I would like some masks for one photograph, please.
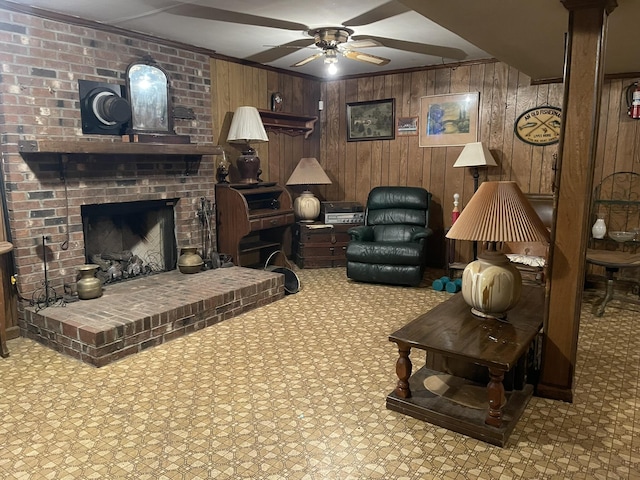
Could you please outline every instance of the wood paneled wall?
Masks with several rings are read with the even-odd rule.
[[[326,188],[326,197],[335,200],[352,200],[364,203],[371,188],[378,185],[399,185],[422,186],[432,193],[433,199],[430,223],[436,234],[434,248],[441,250],[435,255],[443,262],[444,230],[451,225],[454,192],[461,194],[461,206],[465,205],[473,193],[473,177],[468,169],[452,168],[463,146],[421,148],[418,136],[404,136],[385,141],[346,142],[346,102],[396,98],[396,117],[420,116],[420,128],[424,128],[424,120],[420,114],[420,97],[431,95],[471,92],[480,92],[479,140],[483,141],[492,152],[499,166],[481,171],[480,180],[515,180],[525,192],[552,192],[554,158],[558,145],[542,147],[528,145],[515,137],[513,126],[518,115],[529,108],[547,104],[561,107],[562,85],[531,86],[529,78],[503,63],[489,62],[469,65],[322,83],[322,93],[325,109],[322,113],[321,162],[338,182]]]
[[[634,81],[627,79],[618,79],[603,82],[602,99],[599,132],[596,161],[594,176],[594,189],[603,178],[615,172],[629,172],[640,173],[640,120],[631,119],[627,114],[626,93],[627,87]]]
[[[234,110],[240,106],[254,106],[260,109],[270,109],[271,95],[275,92],[281,92],[284,98],[283,111],[313,116],[318,115],[318,102],[320,98],[320,82],[300,77],[249,66],[218,59],[212,59],[211,63],[214,142],[224,147],[227,159],[230,164],[232,180],[235,173],[235,158],[241,153],[239,148],[226,142],[227,136]],[[320,134],[317,127],[313,134],[307,139],[302,136],[291,136],[286,134],[269,132],[269,144],[253,144],[261,160],[262,179],[266,181],[274,181],[284,185],[301,157],[315,157],[320,159],[319,146]]]
[[[224,146],[231,164],[239,151],[225,142],[232,113],[239,105],[253,105],[259,108],[269,109],[271,93],[279,90],[285,97],[285,111],[320,116],[314,134],[308,139],[270,133],[268,146],[257,145],[263,168],[263,179],[285,183],[300,157],[316,156],[333,181],[332,185],[318,188],[316,192],[321,199],[366,202],[368,192],[377,185],[400,185],[423,186],[433,194],[431,224],[436,233],[435,244],[437,258],[444,262],[444,230],[450,226],[454,193],[460,193],[462,208],[473,194],[473,180],[470,170],[452,167],[463,147],[419,147],[418,136],[397,137],[393,140],[346,142],[346,102],[396,98],[396,116],[420,116],[420,97],[453,93],[480,92],[479,140],[485,143],[496,158],[498,166],[480,171],[480,180],[515,180],[525,193],[552,193],[558,144],[541,147],[525,144],[514,135],[515,119],[525,110],[542,105],[562,106],[563,84],[530,85],[530,78],[502,62],[491,62],[351,79],[321,82],[215,59],[211,61],[214,140]],[[594,186],[606,175],[617,171],[640,171],[640,121],[630,119],[626,113],[625,90],[632,80],[610,80],[603,87],[600,134]],[[460,256],[467,259],[472,255],[468,244],[460,249]],[[323,100],[324,110],[318,111],[318,100]],[[420,129],[425,124],[420,117]]]

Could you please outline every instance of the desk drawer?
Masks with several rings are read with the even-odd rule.
[[[288,214],[283,214],[259,218],[254,218],[250,220],[251,230],[252,231],[262,230],[284,226],[292,224],[294,221],[294,216],[293,212]]]

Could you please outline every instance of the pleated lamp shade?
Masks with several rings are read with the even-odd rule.
[[[531,205],[515,182],[494,182],[488,181],[483,183],[471,199],[447,234],[447,238],[473,241],[488,242],[488,248],[479,254],[477,260],[470,263],[464,269],[462,279],[462,294],[466,303],[472,307],[471,312],[478,317],[506,319],[507,311],[514,307],[520,299],[522,280],[520,272],[512,265],[507,257],[495,247],[504,242],[549,242],[549,233]]]
[[[537,242],[548,243],[550,239],[548,231],[531,205],[515,182],[507,181],[487,181],[482,183],[449,231],[446,236],[453,239],[486,242]]]

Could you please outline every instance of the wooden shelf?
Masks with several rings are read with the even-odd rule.
[[[301,135],[307,138],[313,133],[315,124],[318,119],[318,116],[309,116],[280,112],[275,112],[268,110],[259,110],[260,115],[266,130],[278,133],[284,133],[292,136]]]
[[[119,142],[85,141],[32,140],[20,140],[19,149],[21,153],[81,154],[106,155],[147,155],[182,156],[223,155],[223,150],[221,146],[210,144],[171,144],[149,143]]]

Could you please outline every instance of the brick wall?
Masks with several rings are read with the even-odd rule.
[[[82,135],[78,91],[78,79],[123,84],[127,65],[149,54],[170,74],[173,105],[194,109],[196,120],[174,120],[176,134],[190,135],[192,143],[212,143],[209,60],[208,55],[143,39],[42,18],[37,16],[0,9],[0,57],[2,64],[0,75],[0,114],[2,165],[4,172],[5,202],[8,210],[10,237],[14,249],[19,291],[23,297],[29,298],[38,293],[44,279],[43,236],[51,237],[45,246],[48,276],[51,286],[62,294],[64,284],[75,283],[77,267],[85,262],[80,206],[86,204],[177,198],[176,223],[178,246],[201,244],[202,232],[196,213],[202,197],[213,200],[215,177],[215,156],[205,156],[187,172],[188,164],[178,157],[148,156],[72,156],[64,165],[65,181],[61,179],[61,157],[57,155],[20,155],[18,141],[51,139],[72,142],[121,142],[120,137]]]

